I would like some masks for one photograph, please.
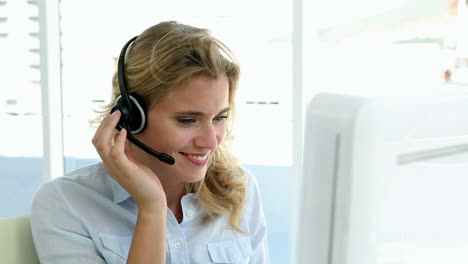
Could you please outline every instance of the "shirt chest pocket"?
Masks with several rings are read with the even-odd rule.
[[[112,264],[122,264],[126,263],[132,239],[132,236],[119,236],[102,233],[100,233],[99,236],[103,246],[103,248],[101,252],[107,263]]]
[[[253,250],[251,246],[249,238],[241,238],[237,239],[217,242],[207,243],[208,251],[210,258],[213,263],[227,263],[231,264],[236,263],[248,263],[249,257],[253,254]]]

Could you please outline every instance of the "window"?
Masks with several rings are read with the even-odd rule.
[[[411,0],[389,1],[374,1],[362,0],[350,2],[341,0],[332,2],[317,1],[305,2],[304,12],[308,14],[304,20],[304,84],[304,91],[309,97],[318,92],[336,92],[357,93],[367,95],[400,95],[427,91],[443,83],[443,68],[448,59],[444,50],[447,34],[451,29],[447,1],[421,1]]]
[[[0,99],[0,122],[2,126],[0,133],[0,166],[2,170],[2,177],[0,177],[0,205],[2,209],[0,217],[7,217],[29,214],[31,200],[42,180],[41,170],[42,154],[42,128],[41,105],[40,71],[38,11],[37,1],[0,1],[0,62],[0,67],[2,87],[2,95]]]

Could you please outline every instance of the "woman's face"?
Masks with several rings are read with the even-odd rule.
[[[136,147],[132,147],[132,153],[138,160],[151,168],[158,176],[164,185],[170,185],[184,183],[192,183],[202,180],[206,173],[209,161],[213,152],[225,137],[226,129],[226,119],[230,111],[229,98],[229,86],[227,76],[224,75],[216,79],[205,76],[195,76],[188,79],[170,91],[162,100],[152,105],[148,111],[148,126],[141,134],[136,135],[143,143],[156,150],[174,157],[176,163],[170,166]]]

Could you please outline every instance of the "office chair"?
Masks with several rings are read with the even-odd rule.
[[[39,262],[33,242],[30,225],[30,220],[28,215],[4,219],[0,219],[0,263],[17,264],[39,264]]]

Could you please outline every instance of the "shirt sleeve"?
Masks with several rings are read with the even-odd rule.
[[[82,263],[97,264],[106,263],[98,251],[93,241],[86,230],[84,226],[80,224],[79,220],[67,204],[67,202],[56,182],[52,181],[43,185],[33,200],[31,212],[31,226],[34,243],[41,264],[67,264]]]
[[[248,183],[248,190],[246,208],[250,231],[251,243],[252,248],[254,252],[251,256],[249,263],[254,264],[258,264],[269,263],[269,252],[268,247],[267,228],[260,193],[256,179],[254,175],[250,172],[246,170]]]

